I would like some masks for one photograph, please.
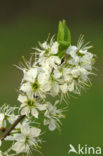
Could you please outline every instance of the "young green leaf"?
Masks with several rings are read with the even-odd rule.
[[[69,46],[71,42],[70,30],[69,29],[66,25],[66,23],[64,19],[62,22],[60,20],[59,24],[57,38],[57,40],[60,45],[66,48],[69,47]]]
[[[65,55],[65,50],[69,47],[71,42],[71,38],[70,31],[66,24],[66,21],[64,20],[62,21],[60,21],[59,24],[58,29],[57,40],[59,44],[59,50],[58,55],[60,58],[63,57],[64,53]]]

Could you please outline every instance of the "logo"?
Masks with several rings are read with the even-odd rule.
[[[74,153],[77,154],[86,154],[84,155],[88,154],[86,155],[92,155],[96,154],[97,155],[101,155],[102,153],[102,148],[100,147],[90,147],[87,145],[81,146],[79,143],[76,148],[71,144],[69,144],[69,149],[68,154]]]

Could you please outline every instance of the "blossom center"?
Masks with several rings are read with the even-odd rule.
[[[33,83],[32,84],[32,89],[35,91],[39,89],[40,87],[39,83],[37,81]]]
[[[27,105],[31,106],[35,106],[34,100],[30,100],[30,98],[27,102]]]

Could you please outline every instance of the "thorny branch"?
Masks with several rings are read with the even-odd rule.
[[[26,115],[22,115],[20,116],[19,116],[17,120],[9,127],[11,128],[9,128],[5,131],[4,131],[0,137],[0,140],[4,140],[10,133],[17,125],[25,116]]]

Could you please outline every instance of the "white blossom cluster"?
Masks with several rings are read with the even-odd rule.
[[[54,131],[56,128],[60,130],[61,123],[61,119],[65,117],[64,113],[66,110],[67,105],[63,106],[61,101],[66,101],[66,97],[72,94],[80,94],[82,89],[90,86],[91,82],[90,81],[90,77],[93,73],[93,65],[95,61],[95,55],[88,50],[92,47],[84,44],[83,37],[79,39],[77,46],[72,45],[70,44],[63,52],[62,58],[59,55],[60,47],[60,43],[54,40],[53,36],[49,42],[48,40],[43,43],[39,43],[39,48],[34,48],[34,59],[27,61],[24,60],[25,66],[19,67],[23,72],[23,77],[20,85],[18,99],[20,103],[20,108],[15,107],[11,107],[4,105],[0,110],[0,130],[6,129],[8,123],[12,124],[18,117],[18,115],[25,115],[25,119],[16,126],[14,130],[10,134],[10,135],[5,138],[6,142],[8,140],[12,142],[12,146],[10,148],[7,152],[0,152],[0,156],[9,156],[18,155],[19,153],[23,153],[26,155],[30,155],[34,149],[35,150],[38,151],[40,147],[41,142],[42,126],[48,126],[49,131]],[[0,140],[0,145],[2,144]],[[17,108],[17,113],[16,111]]]

